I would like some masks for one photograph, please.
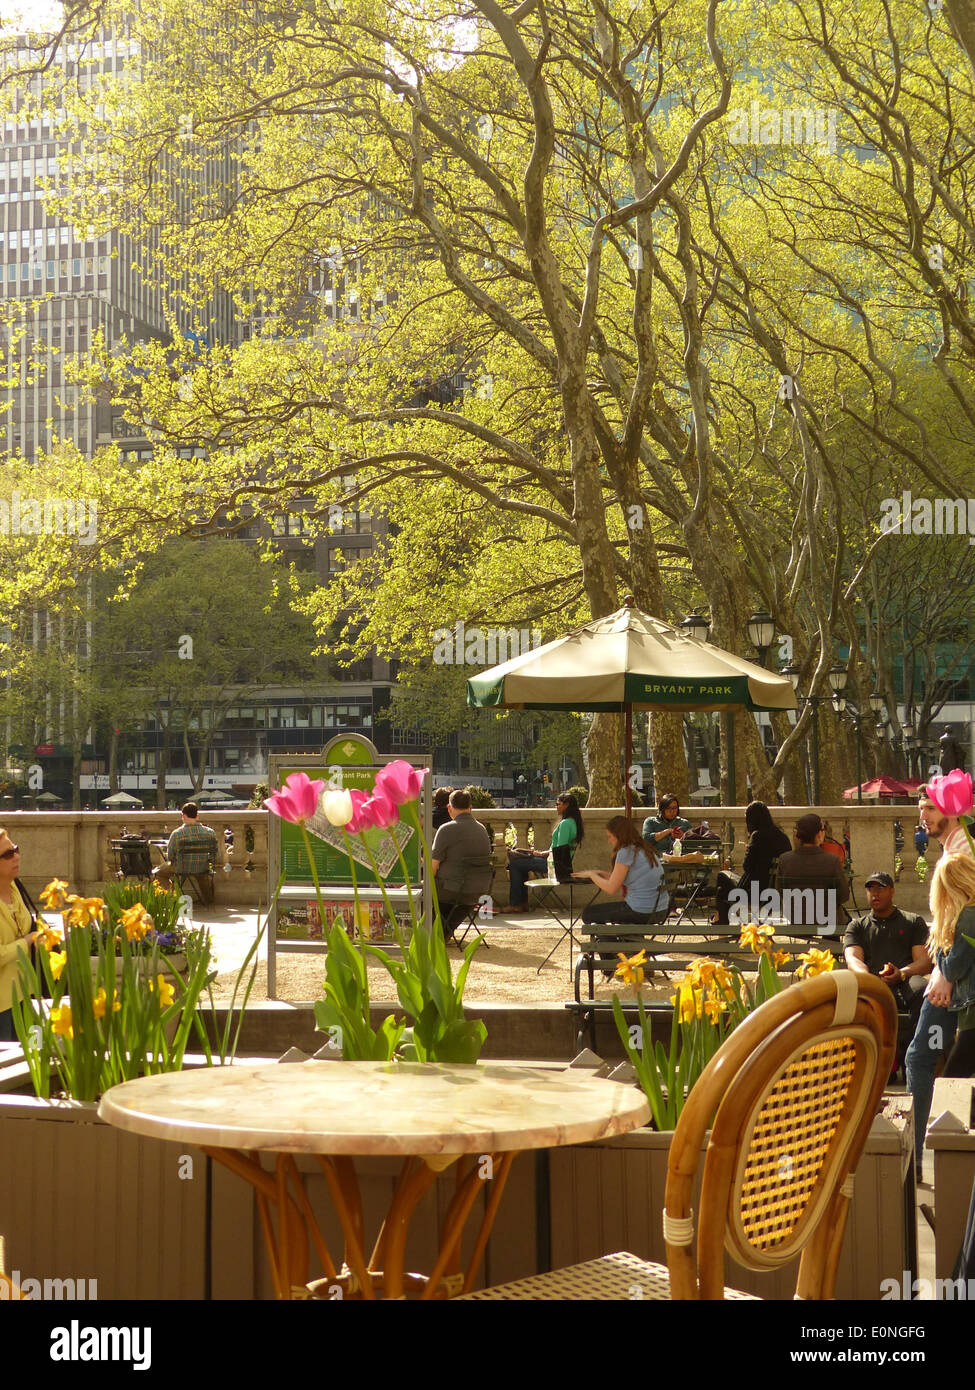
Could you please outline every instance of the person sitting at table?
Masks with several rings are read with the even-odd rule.
[[[450,941],[468,909],[478,904],[482,895],[489,893],[493,875],[493,847],[490,833],[486,827],[473,818],[471,794],[462,790],[450,791],[447,804],[449,821],[437,830],[431,848],[431,858],[445,940]]]
[[[585,925],[608,924],[651,924],[665,919],[670,897],[664,887],[664,866],[654,849],[639,832],[634,822],[625,816],[614,816],[606,825],[606,834],[613,857],[611,872],[588,870],[572,874],[574,879],[588,879],[607,894],[622,893],[622,901],[588,906],[583,913],[582,920]],[[599,957],[599,964],[605,974],[612,974],[616,965],[615,957]]]
[[[549,856],[545,854],[534,854],[516,851],[509,851],[508,871],[509,875],[509,911],[528,911],[528,905],[526,881],[535,874],[547,874],[549,867]],[[573,793],[565,793],[558,796],[556,804],[560,819],[553,833],[551,844],[552,851],[559,847],[566,847],[572,855],[585,836],[579,803]]]
[[[213,869],[219,857],[217,836],[213,829],[198,823],[198,805],[190,800],[182,808],[182,825],[170,834],[166,852],[167,864],[156,870],[154,875],[164,888],[170,888],[174,876],[194,878],[199,886],[202,900],[206,905],[214,901]]]
[[[691,828],[689,821],[680,815],[680,804],[678,798],[672,794],[666,794],[660,798],[657,816],[647,817],[643,825],[643,838],[651,843],[652,848],[659,854],[673,853],[675,841]]]
[[[772,869],[779,856],[792,850],[792,845],[787,835],[774,823],[768,806],[760,801],[754,801],[746,807],[745,826],[749,834],[740,876],[724,869],[717,876],[715,894],[715,913],[711,919],[712,925],[729,925],[729,897],[735,889],[744,890],[749,896],[749,901],[771,886]],[[753,895],[752,884],[756,885]]]

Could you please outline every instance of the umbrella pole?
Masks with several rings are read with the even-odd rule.
[[[632,704],[628,702],[625,707],[625,815],[630,818],[632,810],[632,792],[631,777],[632,755]]]

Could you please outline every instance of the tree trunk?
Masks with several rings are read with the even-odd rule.
[[[111,728],[109,748],[109,761],[108,772],[110,785],[109,790],[110,795],[115,795],[119,789],[118,765],[119,745],[119,733],[113,723]]]
[[[689,795],[688,769],[683,734],[683,714],[653,712],[650,717],[650,729],[654,775],[653,801],[657,803],[663,795],[675,795],[683,807]]]
[[[586,742],[590,787],[587,805],[595,807],[621,807],[625,802],[620,768],[624,734],[623,715],[602,712],[595,715]]]

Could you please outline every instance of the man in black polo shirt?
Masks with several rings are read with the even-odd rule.
[[[445,938],[449,941],[470,907],[477,905],[482,896],[489,894],[493,877],[493,849],[490,832],[472,816],[472,800],[468,793],[459,790],[451,792],[447,805],[451,820],[436,831],[431,850],[432,863]]]
[[[926,977],[933,967],[926,948],[928,929],[921,915],[904,912],[894,906],[894,881],[890,874],[877,871],[866,880],[866,890],[871,912],[851,921],[843,938],[846,966],[853,971],[870,973],[886,981],[894,993],[900,1009],[910,1014],[912,1037],[923,1002]]]

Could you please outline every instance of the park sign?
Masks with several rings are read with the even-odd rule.
[[[563,636],[467,680],[467,699],[469,705],[607,712],[624,712],[627,708],[665,712],[683,711],[784,710],[797,708],[790,680],[630,607],[625,607],[610,615],[591,621]]]

